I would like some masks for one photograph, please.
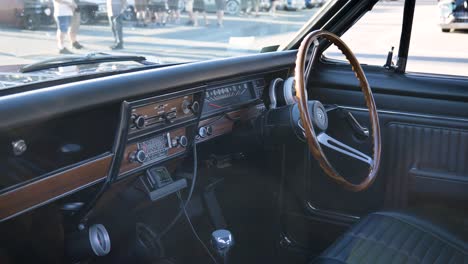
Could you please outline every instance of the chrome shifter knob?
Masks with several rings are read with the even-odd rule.
[[[225,257],[226,255],[234,244],[234,240],[230,230],[220,229],[213,232],[212,233],[212,243],[215,249],[216,249],[218,253],[221,257]]]

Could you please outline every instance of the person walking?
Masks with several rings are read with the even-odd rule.
[[[217,18],[217,26],[219,27],[223,27],[223,22],[225,6],[225,0],[215,0],[217,11],[216,10]]]
[[[136,16],[137,21],[136,26],[146,27],[147,26],[146,24],[147,16],[148,0],[135,0],[135,4]]]
[[[179,4],[179,0],[169,0],[168,2],[169,10],[169,14],[168,21],[169,19],[172,21],[176,24],[179,24],[180,22],[180,15]]]
[[[167,0],[151,0],[150,3],[150,8],[154,15],[155,19],[156,26],[161,26],[159,25],[165,26],[166,24],[166,14],[168,9]]]
[[[193,9],[193,26],[198,26],[198,13],[201,13],[204,19],[205,25],[206,26],[210,25],[209,24],[206,13],[205,9],[205,5],[204,0],[194,0]]]
[[[274,17],[278,16],[277,15],[276,13],[277,9],[278,5],[279,7],[280,1],[281,0],[271,0],[271,6],[269,12],[270,15]]]
[[[123,49],[123,28],[122,21],[123,13],[127,6],[126,0],[107,0],[107,9],[109,21],[112,31],[114,38],[114,45],[110,47],[112,50],[116,50]]]
[[[255,15],[255,17],[259,17],[260,16],[259,14],[259,10],[260,0],[251,0],[251,4],[253,9],[254,9]]]
[[[74,4],[75,3],[77,7],[75,8],[71,22],[70,30],[69,35],[72,46],[76,49],[82,49],[83,47],[77,40],[77,35],[80,27],[81,19],[79,1],[81,0],[74,0]]]
[[[187,12],[189,20],[186,24],[189,25],[194,25],[194,15],[193,10],[194,0],[185,0],[185,11]]]
[[[73,53],[64,46],[64,41],[67,34],[71,40],[70,27],[72,18],[74,11],[78,6],[71,0],[53,0],[54,10],[54,16],[57,26],[57,30],[56,37],[57,45],[60,54],[71,54]]]

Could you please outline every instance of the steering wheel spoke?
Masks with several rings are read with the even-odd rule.
[[[367,155],[359,151],[354,148],[347,145],[335,139],[327,134],[323,132],[318,135],[317,138],[320,144],[343,154],[366,163],[371,166],[373,165],[373,159]]]

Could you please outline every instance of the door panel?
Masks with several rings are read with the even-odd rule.
[[[286,206],[285,213],[288,224],[284,226],[284,232],[293,241],[308,242],[294,232],[294,226],[320,226],[317,222],[322,222],[323,229],[332,234],[330,224],[336,227],[335,231],[343,229],[343,225],[349,224],[357,218],[373,211],[389,209],[421,211],[442,215],[444,219],[453,218],[459,231],[468,231],[464,226],[468,219],[468,175],[468,79],[458,79],[432,75],[416,76],[392,73],[378,67],[364,66],[364,70],[372,88],[379,113],[382,139],[382,158],[381,168],[376,180],[369,189],[359,193],[349,192],[330,180],[321,170],[304,146],[303,152],[292,149],[286,163],[287,171],[291,172],[286,179],[285,188],[296,195],[302,193],[301,197],[290,198],[290,200],[301,200],[302,207]],[[341,141],[367,154],[371,153],[370,141],[357,139],[339,111],[350,111],[363,126],[370,127],[368,114],[363,97],[354,74],[348,65],[320,64],[317,71],[309,78],[309,98],[319,100],[324,104],[339,105],[341,110],[329,113],[329,133]],[[366,174],[367,168],[338,154],[328,152],[331,163],[349,180],[357,182]],[[313,227],[309,235],[321,236],[322,230]],[[323,241],[330,240],[336,237],[328,237]]]
[[[468,182],[468,121],[458,120],[420,116],[407,114],[389,113],[382,111],[380,115],[383,144],[383,157],[380,177],[385,178],[385,208],[394,208],[399,209],[407,207],[409,203],[408,199],[413,195],[433,196],[450,201],[456,202],[462,200],[468,201],[468,193],[466,189]],[[361,123],[366,123],[367,111],[357,111],[352,111]]]
[[[468,192],[462,190],[468,185],[468,80],[430,76],[409,76],[390,73],[375,67],[365,67],[366,74],[373,91],[379,113],[382,134],[383,150],[381,171],[378,176],[385,179],[383,208],[407,208],[412,197],[426,196],[443,199],[448,206],[465,206],[459,201],[468,201]],[[364,100],[355,80],[348,79],[352,73],[341,65],[337,66],[324,65],[314,76],[310,85],[310,92],[323,103],[336,104],[347,107],[361,123],[369,127],[367,110],[363,107]],[[337,133],[349,144],[356,146],[359,142],[347,139],[343,134],[349,133],[343,129]],[[331,120],[331,122],[340,122],[340,120]],[[330,78],[337,75],[341,78]],[[347,84],[342,82],[347,79]]]

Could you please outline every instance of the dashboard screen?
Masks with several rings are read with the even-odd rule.
[[[205,97],[203,111],[204,115],[208,114],[213,113],[227,109],[236,106],[248,103],[254,100],[259,98],[258,87],[257,87],[259,83],[264,83],[257,80],[249,80],[251,81],[246,81],[207,89],[205,93]]]

